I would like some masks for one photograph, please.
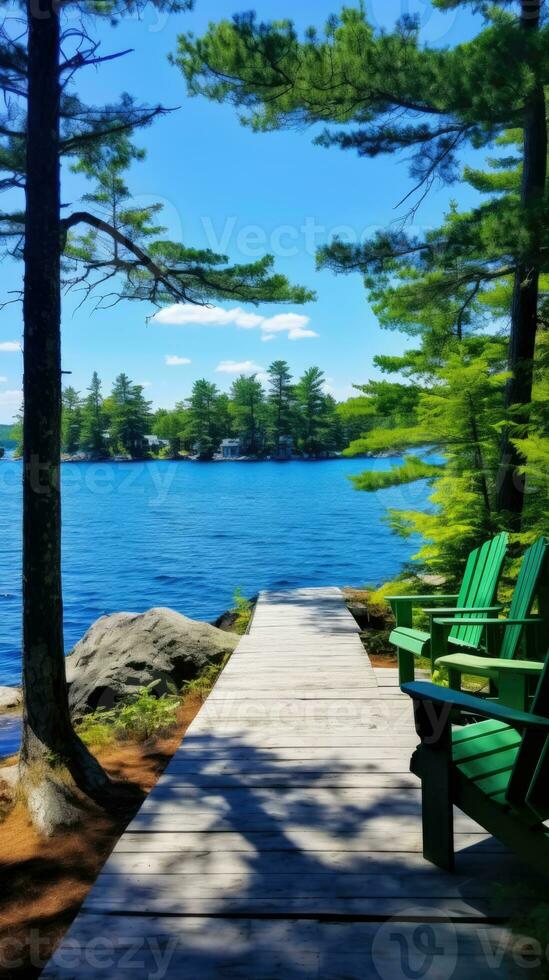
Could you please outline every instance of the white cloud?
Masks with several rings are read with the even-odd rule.
[[[216,372],[230,374],[254,374],[264,372],[264,368],[250,360],[239,362],[231,360],[221,361],[216,368]]]
[[[275,334],[265,334],[261,337],[262,342],[268,342],[273,341],[277,338]]]
[[[175,355],[165,355],[165,361],[166,365],[171,366],[176,366],[189,365],[193,362],[188,358],[182,357]]]
[[[159,311],[153,318],[157,323],[183,325],[190,324],[223,326],[233,324],[244,329],[249,329],[259,326],[264,318],[256,314],[246,312],[239,307],[227,311],[219,307],[197,306],[193,304],[175,304]]]
[[[7,383],[8,378],[4,376],[0,376],[0,383]]]
[[[5,341],[0,343],[0,352],[21,352],[21,344],[16,341]]]
[[[313,330],[300,328],[291,329],[287,336],[291,340],[296,340],[308,338],[315,338],[320,335]]]
[[[310,322],[308,317],[303,315],[292,313],[283,313],[264,319],[260,329],[269,334],[273,334],[283,332],[290,332],[293,330],[305,327]]]
[[[147,380],[147,381],[140,382],[139,385],[141,388],[146,389],[152,387],[152,382]]]
[[[197,325],[218,326],[234,325],[241,329],[260,329],[264,340],[273,340],[277,334],[286,333],[291,341],[319,336],[316,332],[307,328],[311,318],[304,315],[290,312],[268,317],[246,312],[240,306],[227,311],[220,307],[202,307],[191,304],[175,304],[160,311],[152,318],[158,323],[165,324],[184,325],[193,324]]]

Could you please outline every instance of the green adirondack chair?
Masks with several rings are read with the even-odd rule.
[[[470,553],[459,593],[455,595],[432,595],[394,596],[388,597],[396,622],[396,627],[391,633],[389,639],[397,648],[399,673],[400,684],[415,679],[414,657],[430,657],[432,665],[437,657],[448,651],[438,648],[432,637],[432,621],[435,616],[460,616],[460,625],[449,630],[447,641],[455,649],[464,649],[476,654],[483,635],[483,626],[463,625],[463,620],[472,615],[486,615],[491,613],[494,618],[502,607],[494,601],[503,564],[507,552],[508,534],[501,533]],[[427,632],[412,627],[412,615],[414,606],[423,606],[430,617],[431,629]],[[446,607],[433,607],[434,602],[454,602]]]
[[[549,655],[539,681],[531,712],[523,712],[501,704],[425,682],[403,684],[402,690],[413,699],[416,729],[421,740],[411,759],[411,771],[421,778],[422,795],[423,852],[426,859],[447,870],[454,870],[453,811],[454,804],[536,869],[549,876],[549,828],[543,824],[549,816]],[[453,709],[471,713],[486,720],[458,728],[452,725]]]
[[[497,686],[498,698],[501,702],[518,709],[527,710],[530,685],[539,678],[543,666],[537,657],[539,650],[545,650],[549,641],[549,544],[542,536],[525,553],[513,595],[508,617],[500,619],[485,618],[463,621],[453,618],[433,618],[433,628],[437,649],[445,649],[448,632],[462,623],[475,624],[485,630],[487,657],[465,653],[450,653],[436,659],[436,667],[444,667],[448,670],[450,687],[457,690],[461,689],[461,676],[465,673],[488,678]],[[536,597],[538,601],[540,616],[530,616]],[[523,644],[528,659],[516,660]]]

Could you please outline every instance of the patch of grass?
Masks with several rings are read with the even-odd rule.
[[[140,689],[111,710],[99,709],[85,716],[77,726],[77,732],[85,743],[97,747],[104,746],[114,741],[130,741],[143,742],[156,735],[175,726],[177,711],[182,699],[174,694],[166,694],[160,697],[154,695],[153,690],[159,681],[155,681]]]
[[[179,708],[189,699],[198,699],[201,703],[205,701],[229,658],[229,653],[220,664],[211,664],[195,679],[185,684],[181,692],[167,694],[157,697],[153,692],[159,682],[155,681],[139,690],[110,710],[100,708],[84,716],[76,726],[77,733],[84,742],[95,749],[105,748],[117,742],[134,742],[141,743],[170,731],[177,724]]]
[[[212,664],[197,678],[187,683],[184,688],[184,696],[189,696],[198,697],[200,701],[204,702],[213,688],[221,672],[230,658],[230,653],[224,659],[221,664],[216,665]]]
[[[234,631],[241,635],[245,634],[252,618],[253,604],[242,595],[241,589],[237,587],[234,592],[233,596],[234,606],[231,611],[235,616]]]
[[[115,738],[112,716],[114,712],[108,712],[104,709],[98,709],[83,717],[75,727],[78,735],[86,745],[96,748],[101,748],[112,743]]]

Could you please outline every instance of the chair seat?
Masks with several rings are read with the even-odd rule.
[[[474,675],[493,679],[497,679],[499,673],[504,670],[511,674],[516,670],[516,666],[520,665],[520,672],[534,676],[540,675],[543,669],[543,663],[535,661],[521,661],[503,660],[499,658],[491,658],[467,654],[450,654],[437,659],[436,666],[459,670],[463,673],[469,672]]]
[[[497,666],[499,662],[496,658],[491,658],[470,654],[451,654],[436,659],[436,668],[444,667],[450,670],[453,669],[459,670],[464,673],[468,672],[477,676],[485,677],[495,679],[497,675],[494,671],[494,666]]]
[[[505,794],[521,742],[521,734],[514,729],[499,722],[488,720],[453,730],[453,759],[457,769],[467,780],[474,783],[487,796],[497,802],[505,804]]]

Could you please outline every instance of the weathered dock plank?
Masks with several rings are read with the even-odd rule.
[[[414,959],[418,927],[428,927],[436,960],[429,975],[458,979],[508,976],[509,933],[493,923],[513,909],[510,898],[504,908],[495,883],[525,877],[522,866],[471,820],[456,810],[457,874],[444,874],[423,860],[421,852],[421,802],[418,781],[409,772],[410,755],[416,743],[410,702],[400,694],[396,669],[373,669],[364,651],[358,629],[337,588],[266,592],[259,599],[253,622],[159,782],[121,838],[43,976],[52,980],[124,976],[129,968],[136,977],[231,978],[235,980],[383,980],[421,974]]]

